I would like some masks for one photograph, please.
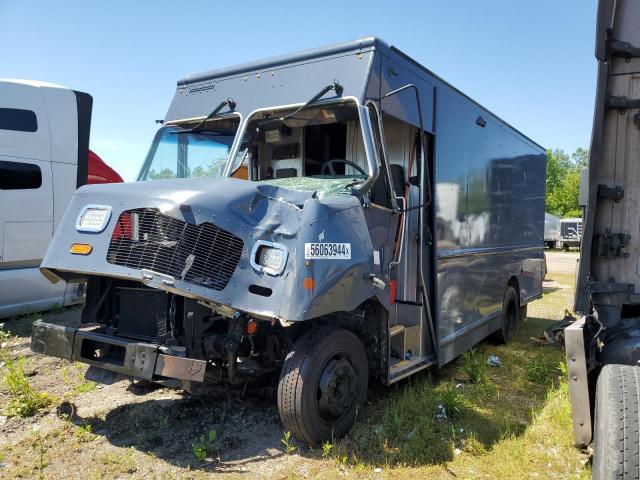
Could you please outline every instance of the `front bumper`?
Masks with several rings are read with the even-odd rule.
[[[102,334],[37,321],[33,325],[31,348],[33,352],[84,363],[126,376],[151,381],[169,378],[203,382],[206,368],[206,361],[167,354],[162,352],[159,345],[131,341]]]

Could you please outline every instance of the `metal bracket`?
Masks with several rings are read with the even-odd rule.
[[[596,235],[595,239],[598,247],[598,253],[600,257],[611,258],[620,257],[629,258],[630,254],[621,250],[625,248],[629,245],[631,235],[624,233],[612,233],[610,229],[606,229],[604,233]]]
[[[636,58],[640,57],[640,49],[627,42],[617,40],[609,39],[607,47],[608,47],[609,56],[614,57],[619,57],[624,58],[628,63],[632,58]]]
[[[614,281],[607,282],[591,280],[587,282],[586,289],[589,293],[623,293],[632,294],[635,290],[635,284],[617,283]]]
[[[640,108],[640,99],[630,99],[625,96],[609,96],[607,100],[607,107],[611,109],[618,109],[622,113],[629,109]]]
[[[624,190],[621,185],[617,185],[613,187],[603,184],[598,184],[597,191],[598,197],[605,198],[613,199],[616,203],[620,202],[624,195]]]

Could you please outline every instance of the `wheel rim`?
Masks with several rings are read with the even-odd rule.
[[[346,358],[339,356],[333,356],[325,365],[320,376],[317,388],[317,407],[319,416],[326,421],[332,422],[340,418],[350,411],[356,398],[357,390],[357,375],[351,363]]]

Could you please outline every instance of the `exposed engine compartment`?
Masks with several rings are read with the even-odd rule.
[[[233,384],[248,378],[271,373],[279,369],[288,348],[288,340],[286,331],[278,322],[259,321],[225,307],[216,310],[201,302],[172,293],[147,287],[137,282],[94,276],[89,279],[86,305],[82,315],[82,324],[101,324],[99,332],[117,338],[154,344],[174,355],[207,361],[207,380],[228,381]],[[94,358],[123,355],[125,351],[112,348],[99,352],[105,345],[95,345]]]

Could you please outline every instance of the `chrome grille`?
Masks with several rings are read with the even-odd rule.
[[[123,212],[120,216],[112,237],[107,254],[107,261],[112,264],[135,269],[145,269],[168,275],[183,281],[208,288],[220,290],[226,287],[239,261],[244,245],[240,238],[210,223],[194,225],[160,213],[157,209],[136,209]]]

